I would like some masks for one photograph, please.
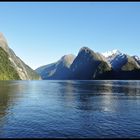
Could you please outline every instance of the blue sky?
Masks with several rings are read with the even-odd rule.
[[[140,56],[140,2],[74,2],[10,2],[0,2],[0,31],[4,34],[8,41],[9,47],[13,49],[16,54],[27,64],[34,69],[42,65],[48,64],[56,61],[66,54],[73,54],[77,55],[78,52],[81,47],[86,46],[92,49],[96,52],[103,52],[114,49],[117,49],[123,52],[131,55],[135,54]]]

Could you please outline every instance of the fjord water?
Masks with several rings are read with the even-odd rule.
[[[100,138],[111,137],[140,137],[140,81],[97,81],[73,81],[46,80],[42,81],[1,81],[0,84],[0,137],[7,138],[57,138],[63,137],[66,138],[80,138],[85,137],[92,138],[96,137]]]

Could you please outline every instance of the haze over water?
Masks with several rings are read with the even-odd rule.
[[[0,137],[25,138],[35,137],[38,138],[42,137],[48,138],[61,137],[70,138],[74,137],[79,138],[85,137],[92,138],[96,137],[100,138],[107,137],[140,137],[140,110],[140,81],[77,81],[65,81],[57,80],[49,81],[0,81]]]

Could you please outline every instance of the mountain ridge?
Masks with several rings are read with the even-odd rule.
[[[5,56],[7,56],[9,61],[10,61],[9,65],[11,65],[18,74],[21,80],[30,80],[41,79],[39,75],[32,69],[27,65],[17,56],[16,55],[12,49],[10,48],[9,47],[6,39],[3,34],[4,33],[0,33],[0,48],[4,50],[3,51],[8,55]],[[5,71],[9,71],[8,67],[9,69],[8,65],[6,70],[5,68]],[[5,58],[6,60],[6,57]],[[16,81],[16,78],[15,79]]]
[[[89,48],[84,46],[79,51],[77,55],[73,60],[73,61],[68,69],[68,74],[62,73],[65,74],[65,79],[89,80],[96,79],[122,79],[120,78],[125,79],[128,77],[129,79],[129,77],[133,79],[133,76],[130,76],[131,72],[134,73],[135,77],[136,77],[138,73],[139,80],[140,78],[140,61],[139,57],[133,56],[128,55],[123,53],[116,49],[109,51],[105,53],[94,52],[93,50]],[[35,71],[40,71],[41,74],[46,77],[45,79],[55,79],[57,78],[53,77],[47,78],[47,71],[49,69],[45,69],[45,67],[50,67],[52,72],[54,70],[53,65],[54,63],[47,65],[44,66],[44,70],[43,72],[40,68],[40,67]],[[61,76],[57,79],[63,79]],[[43,76],[42,79],[44,79],[45,78]],[[57,69],[56,67],[55,72]]]

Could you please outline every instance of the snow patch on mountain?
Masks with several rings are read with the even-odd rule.
[[[111,51],[109,51],[102,53],[101,54],[107,58],[113,55],[121,54],[119,50],[115,49]]]
[[[139,65],[140,65],[140,59],[137,55],[133,55],[135,56],[132,56]]]
[[[139,57],[135,55],[136,56],[132,56],[137,60],[140,61],[140,58]]]

